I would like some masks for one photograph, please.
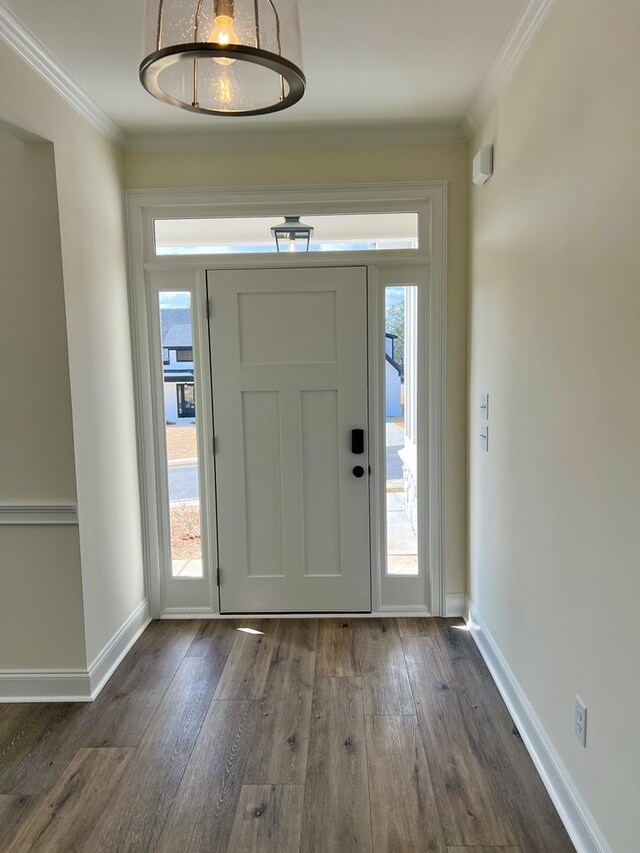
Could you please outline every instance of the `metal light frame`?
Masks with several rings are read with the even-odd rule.
[[[305,240],[306,244],[303,250],[308,252],[310,247],[310,240],[314,233],[314,228],[301,222],[299,216],[285,216],[285,221],[279,225],[272,226],[270,230],[276,242],[277,252],[282,252],[280,241],[288,241],[290,245],[286,251],[297,251],[294,246],[298,240]]]
[[[304,94],[307,80],[300,66],[282,55],[281,21],[277,6],[278,0],[265,0],[272,12],[276,35],[276,52],[266,49],[263,44],[263,21],[259,12],[259,0],[251,0],[254,17],[254,45],[239,43],[222,44],[203,39],[201,17],[205,0],[184,0],[184,7],[195,6],[193,41],[163,46],[163,25],[165,10],[165,0],[148,0],[147,17],[152,9],[158,20],[154,22],[156,37],[155,49],[144,58],[139,69],[139,78],[144,88],[162,102],[196,113],[225,116],[256,116],[283,110],[298,102]],[[200,59],[224,59],[232,61],[240,61],[263,67],[279,75],[279,99],[264,107],[249,109],[212,109],[204,107],[199,103],[198,88],[198,63]],[[167,93],[159,84],[159,75],[167,68],[185,59],[193,61],[193,89],[191,102],[181,100]],[[228,15],[233,19],[235,0],[213,0],[214,16]],[[249,0],[243,0],[244,4],[248,5]]]

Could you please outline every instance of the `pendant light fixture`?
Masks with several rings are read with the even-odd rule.
[[[140,79],[146,90],[163,102],[197,113],[230,116],[252,116],[278,111],[294,105],[303,96],[306,84],[302,68],[301,41],[297,0],[147,0],[144,27],[144,58],[140,66]]]
[[[301,222],[299,216],[285,216],[285,221],[279,225],[270,227],[271,232],[275,239],[278,253],[286,251],[293,252],[300,250],[309,252],[310,240],[314,233],[314,228]]]

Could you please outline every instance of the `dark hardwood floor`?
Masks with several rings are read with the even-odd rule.
[[[166,853],[361,853],[569,853],[574,850],[476,647],[460,619],[309,619],[152,622],[93,704],[0,705],[0,851],[62,853],[104,853],[150,851]],[[243,626],[263,633],[244,633]]]

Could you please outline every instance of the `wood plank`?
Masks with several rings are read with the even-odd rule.
[[[304,787],[300,785],[262,785],[254,786],[246,785],[242,788],[227,853],[298,853],[300,845],[301,822],[304,797]]]
[[[37,704],[17,704],[4,705],[0,717],[0,793],[7,794],[35,795],[49,790],[73,755],[68,756],[64,766],[56,769],[56,776],[49,781],[49,774],[45,771],[46,781],[40,779],[40,771],[45,770],[40,762],[33,769],[33,774],[29,774],[26,769],[33,764],[32,756],[41,752],[49,752],[48,747],[54,732],[68,720],[73,718],[77,706],[70,703]]]
[[[125,748],[108,749],[81,749],[65,771],[42,805],[28,822],[10,849],[12,853],[58,853],[63,850],[68,853],[82,850],[102,811],[118,784],[133,750]]]
[[[318,648],[316,667],[316,677],[353,677],[359,675],[355,646],[355,633],[358,620],[343,618],[335,619],[319,619]]]
[[[480,652],[474,640],[463,619],[459,618],[436,619],[441,634],[447,646],[448,653],[451,660],[463,659],[468,658],[478,660],[482,660]]]
[[[409,637],[428,637],[438,635],[440,630],[436,619],[431,617],[401,617],[396,620],[398,625],[399,633],[402,638]]]
[[[120,746],[137,746],[140,741],[178,669],[200,626],[198,622],[189,620],[176,621],[169,622],[169,627],[157,633],[154,642],[147,646],[122,686],[103,710],[84,742],[85,746],[105,747]]]
[[[486,667],[476,660],[460,659],[453,662],[457,678],[480,737],[480,749],[486,765],[490,770],[522,853],[536,853],[542,849],[547,853],[574,853],[574,848],[502,699]]]
[[[482,847],[475,846],[473,847],[448,847],[448,853],[520,853],[519,848],[513,846],[509,847],[482,846]]]
[[[39,795],[49,792],[81,747],[85,745],[89,735],[105,711],[118,696],[119,692],[139,661],[145,656],[160,656],[162,648],[175,629],[175,623],[168,621],[154,621],[149,625],[118,667],[95,701],[91,703],[69,703],[34,705],[6,705],[0,715],[0,792]]]
[[[223,619],[209,619],[203,621],[190,647],[187,652],[187,656],[206,656],[211,655],[228,657],[237,634],[237,627],[243,623],[237,620]]]
[[[215,695],[215,700],[239,700],[258,699],[263,698],[275,645],[275,640],[279,626],[279,620],[244,620],[241,627],[247,627],[261,634],[244,633],[240,630],[235,630],[236,635]]]
[[[411,716],[370,716],[365,718],[366,739],[374,853],[421,853],[425,851],[446,851],[443,833],[417,720]]]
[[[419,723],[446,841],[449,846],[509,846],[517,843],[488,769],[481,758],[478,736],[471,716],[464,700],[456,689],[450,685],[434,653],[431,639],[407,638],[403,642],[413,693],[416,701]]]
[[[259,714],[258,702],[230,701],[213,701],[208,712],[169,813],[156,849],[156,853],[175,853],[179,851],[210,853],[227,849],[238,803],[248,754],[253,746]]]
[[[87,845],[87,850],[95,850],[101,853],[152,850],[156,845],[213,696],[226,658],[210,656],[185,658],[132,759],[115,795],[106,807]]]
[[[303,784],[305,780],[310,727],[318,625],[318,620],[287,620],[280,621],[265,690],[265,697],[260,703],[260,719],[255,744],[249,757],[244,779],[245,784]]]
[[[0,795],[0,851],[8,850],[20,831],[24,828],[27,821],[35,811],[40,802],[39,798],[23,795]]]
[[[364,714],[369,715],[392,715],[415,714],[415,706],[409,680],[402,646],[395,619],[376,619],[366,618],[359,621],[356,631],[356,652],[358,668],[362,680],[364,704]]]
[[[303,817],[301,853],[356,853],[372,850],[371,824],[368,793],[362,686],[359,678],[317,678],[314,690],[311,733]]]

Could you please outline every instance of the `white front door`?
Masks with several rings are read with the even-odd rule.
[[[367,272],[365,267],[209,271],[207,279],[213,389],[221,612],[364,611],[371,610],[367,420]],[[353,430],[364,430],[363,452],[357,453],[359,435]]]

